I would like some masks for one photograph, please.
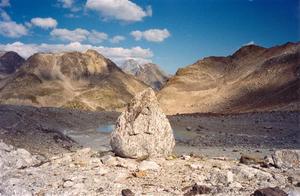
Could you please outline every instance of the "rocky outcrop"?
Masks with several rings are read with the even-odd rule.
[[[0,52],[0,74],[11,74],[15,72],[25,61],[25,59],[20,56],[15,52]]]
[[[5,84],[0,84],[0,103],[3,104],[40,106],[45,107],[63,107],[75,109],[96,111],[105,110],[121,110],[132,98],[136,93],[141,91],[147,86],[133,77],[124,73],[114,63],[97,52],[93,50],[89,50],[83,53],[77,52],[47,53],[41,53],[35,54],[27,59],[23,66],[18,71],[5,81]]]
[[[270,48],[266,48],[254,45],[244,46],[232,55],[225,57],[207,57],[177,71],[176,75],[170,78],[165,86],[158,94],[158,98],[162,108],[166,114],[187,113],[205,113],[209,112],[216,113],[234,113],[260,111],[293,110],[300,110],[299,93],[300,60],[299,56],[300,46],[300,42],[296,43],[288,43],[283,45]]]
[[[272,156],[275,166],[279,167],[280,168],[300,168],[300,150],[277,150]]]
[[[168,120],[159,107],[154,91],[150,87],[136,96],[127,107],[127,109],[121,114],[116,123],[116,127],[111,136],[111,146],[114,152],[118,155],[124,157],[140,159],[145,159],[149,157],[165,157],[171,153],[172,153],[175,143],[172,129]]]
[[[142,64],[144,65],[139,64],[136,60],[131,59],[127,61],[121,66],[121,68],[125,73],[130,74],[134,76],[141,81],[142,81],[150,86],[154,89],[157,90],[161,89],[163,85],[168,81],[169,76],[160,69],[158,65],[152,63]]]

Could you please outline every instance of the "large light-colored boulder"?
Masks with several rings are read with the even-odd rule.
[[[116,129],[112,132],[110,144],[113,150],[117,155],[122,157],[142,159],[154,157],[165,157],[171,153],[175,145],[175,141],[172,129],[168,120],[160,108],[154,92],[150,87],[137,95],[136,96],[127,107],[125,111],[121,114],[116,123]]]

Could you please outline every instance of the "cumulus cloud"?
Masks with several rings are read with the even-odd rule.
[[[163,41],[171,35],[169,31],[166,29],[148,29],[150,30],[142,31],[132,31],[131,34],[137,41],[143,39],[148,40],[146,41],[157,42],[161,42]]]
[[[14,38],[18,38],[20,37],[28,34],[28,30],[27,29],[24,25],[20,24],[15,23],[17,22],[11,21],[0,21],[0,34],[6,37]]]
[[[80,42],[84,41],[88,41],[91,43],[100,43],[105,40],[108,39],[108,35],[105,33],[96,31],[96,30],[89,31],[85,29],[79,28],[78,28],[74,30],[62,29],[56,29],[52,30],[50,34],[51,36],[62,40],[63,41]]]
[[[43,29],[54,28],[57,26],[57,21],[54,19],[50,17],[46,18],[42,18],[38,17],[37,18],[33,18],[31,19],[31,23],[35,26],[37,26],[43,28]]]
[[[126,37],[118,35],[113,37],[110,39],[111,44],[112,43],[118,43],[126,39],[124,38]]]
[[[108,35],[106,33],[100,32],[93,30],[89,33],[88,38],[89,42],[94,43],[100,43],[108,38]]]
[[[144,17],[152,15],[152,11],[151,7],[147,7],[146,11],[140,7],[136,4],[131,1],[127,0],[87,0],[85,7],[88,9],[97,11],[106,19],[114,19],[128,22],[132,22],[141,21]]]
[[[69,41],[74,42],[78,41],[79,42],[86,40],[90,32],[86,30],[81,28],[78,28],[74,30],[62,29],[55,29],[51,31],[50,35],[54,37],[58,38],[64,41]]]
[[[10,0],[1,0],[0,3],[0,7],[6,7],[10,6]]]
[[[11,44],[0,44],[0,50],[5,51],[14,51],[16,52],[25,58],[27,58],[33,54],[39,52],[53,52],[74,51],[78,51],[83,52],[89,49],[93,49],[97,51],[107,57],[113,60],[115,63],[120,64],[129,59],[134,59],[140,62],[151,62],[151,58],[153,57],[153,53],[150,49],[146,49],[139,47],[128,48],[116,47],[109,47],[97,46],[86,44],[82,44],[78,42],[74,42],[67,44],[25,44],[21,42],[15,42]]]

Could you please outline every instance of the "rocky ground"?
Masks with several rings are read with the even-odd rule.
[[[47,159],[38,156],[34,156],[24,149],[17,149],[0,142],[0,167],[1,171],[0,178],[0,195],[128,195],[193,195],[206,193],[208,195],[249,195],[257,189],[264,187],[277,187],[283,191],[291,195],[295,195],[299,194],[300,178],[300,167],[286,169],[273,167],[275,163],[269,158],[265,165],[261,165],[257,162],[244,162],[245,164],[232,160],[228,160],[222,157],[216,158],[194,157],[189,156],[175,157],[170,157],[168,160],[162,159],[138,161],[131,159],[126,159],[107,154],[102,154],[87,148],[71,153],[67,153]]]
[[[199,193],[205,193],[209,195],[249,195],[258,189],[277,186],[282,190],[291,195],[299,195],[300,177],[300,167],[293,165],[281,166],[277,160],[276,164],[270,156],[280,149],[300,149],[299,130],[299,112],[289,112],[253,113],[238,115],[177,115],[168,117],[175,133],[176,141],[176,152],[167,159],[154,159],[145,161],[120,158],[108,151],[98,151],[84,148],[66,135],[71,130],[82,135],[89,135],[88,130],[94,130],[102,124],[114,123],[119,114],[111,112],[94,113],[60,109],[27,107],[23,106],[0,106],[0,140],[4,141],[0,143],[0,195],[133,195],[192,195]],[[299,164],[299,154],[285,153],[291,157],[277,156],[286,162]],[[242,154],[242,163],[239,162]],[[90,134],[91,138],[96,136]]]

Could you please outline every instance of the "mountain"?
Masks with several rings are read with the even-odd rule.
[[[25,59],[24,59],[15,52],[1,52],[0,50],[0,74],[10,74],[16,71],[25,61]]]
[[[7,79],[5,84],[0,87],[0,103],[5,104],[28,105],[54,107],[63,107],[90,110],[118,110],[124,107],[136,93],[144,89],[147,85],[137,80],[132,76],[126,74],[111,61],[100,54],[93,50],[89,50],[85,53],[75,52],[69,52],[53,54],[54,53],[41,53],[35,54],[26,60],[23,66],[14,74]]]
[[[168,76],[160,69],[158,65],[151,63],[149,63],[141,65],[136,61],[132,59],[131,59],[127,61],[121,66],[121,68],[125,73],[130,74],[134,76],[138,79],[142,81],[152,87],[153,89],[158,90],[165,84],[168,79]]]
[[[200,60],[193,64],[178,70],[175,76],[170,78],[165,86],[158,94],[158,98],[162,107],[167,114],[204,112],[223,113],[235,113],[255,111],[294,110],[299,110],[299,98],[300,92],[299,88],[300,66],[300,42],[296,43],[288,43],[283,45],[270,48],[266,48],[254,45],[245,46],[241,48],[232,55],[225,57],[210,57]]]

